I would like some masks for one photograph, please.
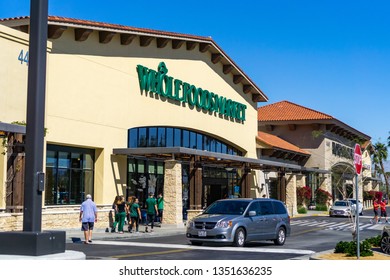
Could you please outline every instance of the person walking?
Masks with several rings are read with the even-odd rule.
[[[116,227],[119,222],[119,217],[118,213],[116,209],[116,206],[119,200],[120,200],[120,196],[118,195],[117,195],[114,200],[113,205],[112,203],[112,208],[114,212],[114,223],[113,221],[111,232],[116,232]]]
[[[84,244],[87,244],[92,243],[92,232],[94,227],[94,223],[97,222],[97,209],[96,205],[92,200],[92,196],[89,194],[87,194],[86,199],[81,205],[80,208],[79,220],[82,224],[81,229],[84,233],[84,237],[85,239]]]
[[[139,202],[138,198],[134,198],[134,200],[129,211],[131,221],[129,227],[129,232],[132,233],[135,225],[135,228],[137,234],[138,232],[139,226],[139,222],[141,217],[141,213],[140,209]]]
[[[159,193],[157,200],[158,215],[160,224],[160,226],[163,222],[163,217],[164,203],[164,199],[162,193]]]
[[[158,213],[157,204],[156,200],[153,195],[154,195],[151,191],[149,194],[149,197],[146,201],[147,219],[147,223],[145,228],[145,232],[148,232],[148,226],[150,222],[151,224],[151,232],[153,232],[154,225],[154,221],[157,213]]]
[[[131,221],[130,213],[131,205],[134,203],[135,197],[131,196],[128,196],[126,203],[126,207],[127,211],[126,216],[127,224],[130,225]],[[129,226],[129,230],[130,232],[130,228]]]
[[[385,223],[389,223],[387,218],[386,203],[384,197],[380,203],[380,206],[381,214],[378,220],[378,223],[381,223],[381,218],[384,217],[385,219]]]
[[[375,223],[376,225],[378,222],[378,214],[379,206],[380,206],[377,198],[375,198],[373,202],[373,205],[374,215],[373,219],[370,220],[371,224]]]
[[[120,196],[120,197],[116,204],[115,205],[115,210],[118,216],[118,221],[115,221],[113,227],[114,230],[118,224],[118,232],[119,234],[123,234],[124,233],[123,230],[125,222],[127,209],[126,207],[126,203],[124,200],[123,196]]]

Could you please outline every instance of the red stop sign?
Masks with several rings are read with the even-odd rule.
[[[361,148],[359,144],[355,144],[354,155],[354,163],[355,169],[357,174],[360,175],[362,170],[362,155]]]

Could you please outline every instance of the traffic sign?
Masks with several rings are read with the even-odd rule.
[[[362,155],[361,148],[359,144],[355,144],[354,155],[354,163],[356,174],[360,175],[361,173],[363,164],[362,163]]]

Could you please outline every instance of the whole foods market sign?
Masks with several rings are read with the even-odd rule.
[[[186,82],[174,78],[167,75],[168,70],[164,62],[160,62],[157,71],[153,70],[141,65],[137,65],[138,78],[141,91],[151,92],[166,98],[188,104],[207,111],[210,112],[216,112],[221,115],[235,119],[239,121],[245,121],[245,111],[247,106],[243,104],[224,97]]]

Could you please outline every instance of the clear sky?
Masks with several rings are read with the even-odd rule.
[[[269,97],[269,102],[258,104],[261,106],[279,101],[286,100],[326,113],[372,137],[373,142],[386,142],[390,129],[389,121],[390,101],[390,2],[385,0],[374,1],[358,0],[349,1],[331,0],[324,1],[302,0],[256,0],[224,1],[220,0],[208,1],[137,1],[119,0],[115,1],[83,0],[49,0],[49,14],[59,16],[90,20],[204,36],[210,36],[262,90]],[[30,0],[0,0],[0,18],[23,16],[29,15]]]

